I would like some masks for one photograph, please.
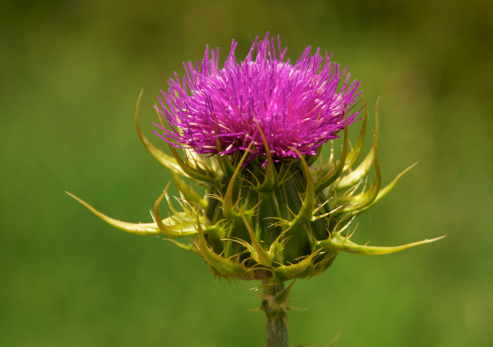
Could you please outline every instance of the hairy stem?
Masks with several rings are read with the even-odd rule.
[[[289,288],[285,291],[283,283],[272,284],[267,281],[263,283],[263,292],[261,296],[262,302],[261,309],[266,313],[266,347],[288,347],[288,338],[287,317]]]

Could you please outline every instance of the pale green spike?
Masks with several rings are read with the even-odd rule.
[[[334,234],[340,234],[348,228],[356,217],[355,215],[349,216],[351,215],[344,215],[343,218],[338,221],[332,231],[331,233],[327,230],[329,234],[329,240],[333,233]]]
[[[197,153],[194,149],[188,148],[184,148],[186,159],[186,163],[191,167],[201,173],[204,173],[206,177],[211,177],[220,182],[224,174],[222,168],[212,164],[214,159],[212,157],[210,160],[206,159],[203,155]]]
[[[178,212],[173,204],[173,201],[172,201],[167,193],[167,191],[171,182],[168,182],[163,193],[165,198],[168,205],[169,210],[171,211],[173,216],[178,214],[180,212]],[[156,209],[156,206],[157,200],[154,206],[154,209]],[[161,200],[158,199],[160,205]],[[181,217],[180,220],[182,220]],[[152,216],[152,211],[151,214]]]
[[[269,224],[269,227],[289,227],[289,221],[284,219],[280,217],[267,217],[264,219],[273,219],[278,221]],[[289,207],[288,208],[289,210]]]
[[[346,157],[345,165],[343,171],[344,172],[348,169],[355,163],[359,156],[364,143],[365,136],[368,117],[368,109],[365,101],[365,114],[363,119],[363,123],[357,141],[355,145]],[[377,104],[378,106],[378,101]]]
[[[242,245],[246,250],[241,253],[250,253],[252,256],[252,258],[256,260],[253,256],[256,252],[254,248],[251,244],[246,241],[241,239],[241,238],[224,238],[220,240],[223,241],[229,241],[236,242]],[[238,255],[234,255],[230,257],[230,259],[236,256]]]
[[[316,220],[324,218],[332,214],[334,214],[342,208],[345,206],[338,206],[327,212],[320,215],[315,215],[316,211],[314,211],[313,216],[311,220],[312,221],[316,221]],[[325,202],[329,202],[329,199],[328,201]]]
[[[437,241],[445,237],[446,235],[432,239],[427,239],[420,241],[403,245],[390,247],[386,247],[366,246],[357,244],[351,241],[346,237],[339,234],[334,234],[331,239],[321,242],[326,250],[333,250],[333,249],[350,253],[364,255],[380,255],[389,254],[397,252],[413,247]]]
[[[161,232],[165,235],[169,237],[181,237],[188,236],[197,234],[195,229],[187,231],[182,230],[176,231],[169,227],[164,224],[160,217],[159,212],[159,206],[162,200],[166,195],[169,183],[164,191],[155,203],[154,208],[154,212],[151,214],[156,224]]]
[[[306,181],[306,188],[303,203],[298,213],[289,223],[290,227],[306,223],[312,219],[315,201],[314,185],[310,170],[304,158],[298,150],[292,149],[297,153],[300,158],[304,170],[304,174]]]
[[[353,186],[359,182],[363,177],[367,175],[373,163],[378,149],[379,137],[379,121],[378,112],[376,112],[375,123],[374,143],[372,148],[365,158],[356,169],[345,176],[336,184],[336,189],[340,190],[348,188]]]
[[[143,236],[150,235],[159,235],[161,232],[158,227],[156,223],[130,223],[114,219],[98,211],[93,207],[86,202],[74,195],[68,192],[65,192],[70,196],[75,199],[83,205],[98,217],[110,225],[124,231],[134,234]]]
[[[254,248],[255,252],[251,254],[254,260],[258,263],[264,266],[271,266],[272,264],[273,255],[269,254],[262,246],[255,235],[250,225],[242,212],[240,215],[249,234],[252,244]]]
[[[214,235],[218,238],[220,239],[224,239],[226,232],[223,226],[219,225],[221,224],[220,222],[222,221],[220,221],[214,225],[208,226],[207,227],[204,231],[205,234],[210,235]],[[206,224],[206,220],[203,220],[200,216],[199,219],[205,226]],[[228,222],[224,223],[222,224],[228,224],[226,223]]]
[[[267,164],[265,172],[265,178],[262,184],[258,184],[255,190],[264,193],[269,192],[278,187],[279,181],[279,176],[274,166],[274,162],[272,158],[268,144],[263,132],[256,119],[255,122],[260,133],[262,138],[266,153]]]
[[[199,216],[197,215],[198,248],[201,255],[218,275],[227,278],[233,278],[245,280],[255,280],[254,272],[254,268],[248,268],[242,264],[222,257],[209,248],[205,239],[204,232],[200,224]]]
[[[346,164],[346,157],[349,139],[348,141],[348,128],[346,123],[344,130],[344,139],[343,146],[340,157],[338,162],[331,170],[331,171],[324,175],[322,173],[321,175],[315,184],[315,191],[316,193],[326,188],[330,185],[337,179],[339,178]]]
[[[404,170],[395,177],[393,181],[379,191],[376,197],[371,204],[370,204],[358,212],[362,212],[365,211],[375,204],[386,195],[387,195],[389,191],[393,189],[402,176],[406,173],[418,163],[416,162],[406,169]]]
[[[185,160],[190,167],[195,170],[202,172],[206,172],[208,169],[207,163],[204,157],[195,152],[193,149],[185,147],[183,151],[185,155]]]
[[[295,173],[290,170],[292,165],[294,161],[290,161],[287,165],[287,167],[285,170],[286,164],[283,162],[281,165],[281,167],[279,171],[279,185],[282,185],[290,179]],[[291,171],[291,173],[288,177],[288,175]]]
[[[292,264],[285,265],[281,265],[275,268],[276,272],[276,277],[279,277],[280,280],[285,281],[298,278],[303,278],[310,275],[309,274],[308,268],[313,265],[314,258],[322,254],[325,250],[320,248],[304,258],[300,261],[296,263]]]
[[[282,251],[286,243],[289,239],[290,238],[294,236],[295,235],[292,235],[288,237],[284,237],[284,236],[289,229],[290,228],[287,228],[281,232],[273,242],[270,247],[269,250],[269,254],[273,254],[274,258],[278,258]]]
[[[188,178],[206,183],[218,188],[220,187],[220,182],[217,177],[208,175],[213,174],[212,171],[207,171],[203,174],[203,170],[199,170],[198,168],[194,168],[187,163],[185,163],[176,150],[172,145],[168,143],[168,145],[172,154],[180,168],[185,172]]]
[[[233,202],[233,192],[235,183],[238,175],[241,170],[242,165],[248,155],[251,148],[253,144],[253,141],[243,155],[234,172],[231,178],[225,195],[223,199],[223,213],[226,218],[233,218],[238,217],[238,213],[235,210]]]
[[[276,303],[278,307],[278,308],[285,309],[285,310],[289,309],[287,306],[288,302],[288,298],[290,294],[292,288],[295,282],[295,281],[296,280],[292,281],[290,285],[281,292],[277,294],[274,298],[274,303]],[[269,284],[272,285],[272,283]]]
[[[376,198],[380,189],[381,181],[381,177],[378,160],[375,156],[375,181],[369,189],[357,195],[342,198],[336,200],[336,204],[340,206],[342,202],[345,204],[338,213],[343,213],[352,212],[357,214],[361,213],[363,209],[371,204]]]
[[[348,188],[353,186],[359,182],[363,178],[367,175],[373,163],[374,159],[375,151],[373,147],[367,155],[361,164],[353,171],[342,178],[336,185],[336,189],[340,190]]]
[[[248,171],[255,182],[256,183],[255,185],[253,181],[250,181],[246,179],[243,180],[253,188],[251,189],[257,189],[255,188],[261,186],[261,184],[259,180],[256,176],[250,169],[245,169]]]
[[[149,140],[145,137],[141,131],[138,118],[139,114],[138,112],[142,95],[144,90],[142,90],[138,98],[135,114],[135,122],[137,130],[137,133],[140,139],[144,146],[148,151],[156,160],[169,169],[173,172],[182,176],[189,177],[179,166],[174,158],[166,154],[155,147],[151,144]]]
[[[222,170],[223,170],[224,175],[229,178],[233,175],[234,171],[234,169],[229,159],[226,159],[230,157],[229,156],[225,156],[217,155],[216,157]],[[218,153],[223,151],[222,145],[221,142],[220,137],[216,137],[216,144]],[[215,133],[218,134],[218,128],[216,123],[215,126]]]
[[[197,193],[182,180],[181,180],[179,176],[173,172],[172,171],[173,178],[179,190],[183,195],[184,196],[186,201],[191,202],[193,202],[199,204],[204,210],[206,209],[208,205],[207,200],[198,195]]]
[[[199,207],[197,204],[191,203],[184,199],[183,195],[179,198],[175,197],[176,200],[179,204],[182,209],[183,212],[175,212],[174,210],[175,216],[179,215],[178,216],[183,213],[187,215],[188,219],[186,220],[191,220],[195,215]]]
[[[246,209],[250,203],[246,202],[245,203],[240,210],[240,213],[242,213],[247,216],[251,216],[255,215],[256,211],[261,204],[262,202],[262,200],[261,199],[258,203],[249,209]]]
[[[172,242],[173,243],[179,247],[185,250],[189,251],[198,255],[202,255],[194,244],[190,244],[186,245],[173,239],[168,238],[164,238],[163,240]]]

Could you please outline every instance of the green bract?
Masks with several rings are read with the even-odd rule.
[[[156,202],[152,214],[154,223],[128,223],[113,219],[101,213],[79,198],[72,196],[107,223],[120,229],[138,235],[154,235],[163,234],[171,241],[180,247],[203,257],[215,275],[230,279],[253,280],[267,280],[271,283],[281,283],[288,280],[318,275],[325,271],[340,252],[368,255],[388,254],[437,240],[432,239],[394,247],[378,247],[356,244],[350,240],[349,226],[354,217],[366,210],[386,195],[409,168],[402,172],[389,184],[382,189],[377,155],[378,141],[378,117],[372,148],[360,164],[353,169],[361,152],[364,140],[368,116],[366,111],[358,139],[353,148],[349,149],[347,126],[345,130],[343,146],[339,159],[335,159],[333,150],[328,162],[319,166],[317,156],[307,157],[300,154],[300,159],[273,160],[263,134],[266,156],[248,161],[249,151],[239,152],[229,155],[206,158],[186,148],[184,160],[174,147],[170,146],[172,156],[167,155],[152,145],[140,131],[138,120],[139,98],[135,117],[138,135],[147,149],[156,159],[170,170],[180,193],[179,210],[173,206],[165,190]],[[206,196],[201,197],[182,178],[207,186]],[[164,219],[160,216],[159,205],[165,197],[173,214]],[[372,166],[376,168],[374,182],[367,187],[368,173]]]

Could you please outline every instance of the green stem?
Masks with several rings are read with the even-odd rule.
[[[267,281],[263,283],[262,305],[261,308],[266,314],[266,347],[288,347],[288,333],[287,322],[288,298],[289,290],[284,291],[284,284],[280,283],[272,284]]]

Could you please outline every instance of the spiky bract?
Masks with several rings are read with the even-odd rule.
[[[390,191],[406,170],[385,187],[380,189],[380,172],[376,155],[378,132],[377,126],[372,149],[356,168],[352,169],[360,154],[363,145],[367,119],[365,114],[361,132],[355,145],[349,151],[348,138],[346,128],[341,156],[336,161],[332,155],[328,162],[313,169],[309,167],[305,156],[300,154],[300,159],[285,160],[280,163],[273,160],[266,144],[266,157],[256,157],[244,165],[250,155],[248,151],[228,156],[217,156],[205,158],[187,150],[184,161],[171,145],[172,157],[154,147],[140,131],[136,117],[138,133],[144,145],[155,158],[172,171],[175,182],[180,192],[180,212],[173,206],[165,190],[156,202],[152,214],[154,222],[133,224],[119,221],[102,214],[80,199],[76,198],[98,216],[111,225],[128,232],[140,235],[154,235],[163,234],[180,247],[202,256],[207,262],[215,275],[231,279],[252,280],[259,279],[277,283],[297,278],[305,278],[321,274],[340,252],[371,255],[392,253],[436,240],[427,240],[396,247],[377,247],[357,244],[351,241],[348,226],[355,216],[366,210]],[[207,186],[207,194],[202,198],[182,178],[195,181]],[[171,211],[170,217],[161,219],[159,205],[165,196]],[[376,166],[374,183],[366,188],[358,189],[367,179],[367,175],[372,165]],[[192,237],[191,242],[184,243],[175,239]]]
[[[186,65],[187,74],[181,87],[179,77],[171,81],[160,110],[171,129],[161,128],[172,152],[172,157],[157,149],[141,133],[136,112],[136,123],[139,136],[148,151],[161,163],[169,169],[180,192],[180,210],[174,207],[165,191],[156,202],[152,214],[154,223],[135,224],[118,221],[102,214],[81,200],[77,199],[106,222],[125,231],[141,235],[163,234],[177,245],[203,257],[217,276],[233,279],[252,280],[259,279],[274,285],[291,279],[311,277],[323,273],[340,252],[374,255],[391,253],[435,240],[427,240],[397,247],[376,247],[352,243],[348,228],[354,217],[369,208],[389,192],[404,172],[382,189],[380,171],[376,156],[378,144],[378,120],[371,150],[356,167],[363,145],[368,116],[366,107],[360,134],[354,146],[349,146],[347,125],[354,121],[358,112],[349,113],[356,101],[358,83],[348,84],[348,78],[340,91],[335,91],[343,74],[337,65],[330,65],[328,56],[310,55],[308,48],[295,65],[284,60],[285,51],[280,48],[277,57],[273,43],[267,36],[263,42],[255,43],[244,62],[238,64],[234,58],[235,42],[223,69],[219,69],[216,53],[209,61],[208,50],[200,66]],[[331,139],[344,128],[344,140],[340,156],[336,161],[333,150],[327,163],[317,162],[321,144]],[[171,213],[169,217],[161,219],[159,205],[166,196]],[[207,187],[204,198],[185,182],[191,181]],[[375,169],[373,183],[369,185],[367,176],[373,165]],[[176,151],[181,146],[185,154],[184,160]],[[251,60],[255,46],[257,50],[256,60]],[[178,238],[188,238],[189,242],[177,242]]]

